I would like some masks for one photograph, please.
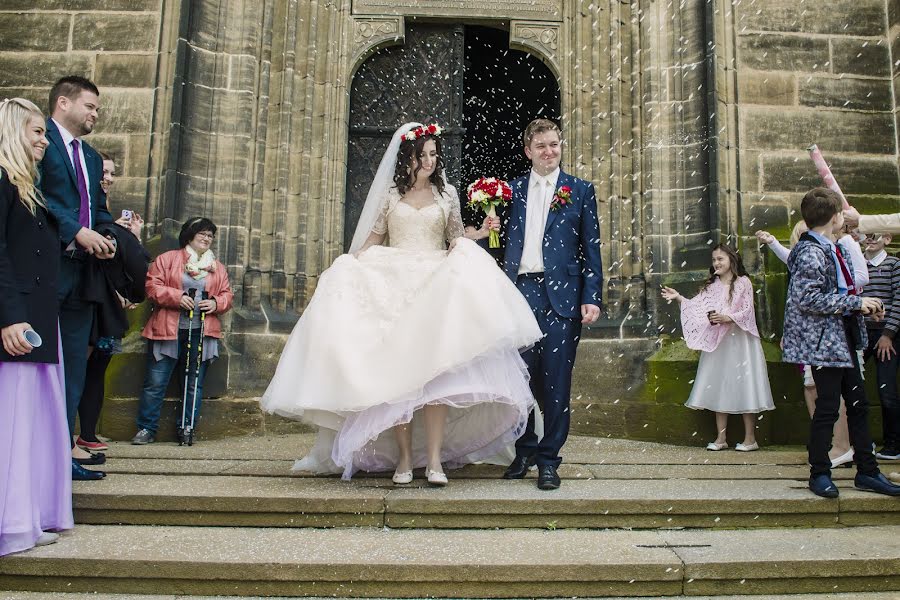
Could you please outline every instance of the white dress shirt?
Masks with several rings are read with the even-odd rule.
[[[526,216],[523,251],[518,274],[544,272],[543,253],[542,255],[544,234],[549,208],[556,190],[560,169],[558,168],[545,177],[541,176],[532,170],[530,174],[526,205]]]

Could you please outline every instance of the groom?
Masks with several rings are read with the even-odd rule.
[[[510,182],[513,192],[504,259],[504,270],[527,300],[545,337],[522,355],[529,369],[531,389],[543,411],[544,434],[539,442],[534,430],[534,413],[530,416],[527,428],[516,444],[516,457],[504,474],[504,479],[522,479],[533,464],[539,466],[538,487],[543,490],[557,489],[561,485],[557,470],[561,460],[559,453],[567,438],[570,420],[570,396],[572,372],[582,325],[594,323],[601,313],[602,274],[599,227],[594,187],[591,183],[560,171],[561,132],[557,124],[545,119],[536,119],[527,126],[524,135],[525,154],[532,162],[531,173]]]

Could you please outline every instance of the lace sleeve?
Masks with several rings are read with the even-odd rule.
[[[464,228],[461,215],[460,200],[457,192],[455,188],[448,185],[444,192],[450,195],[450,209],[445,228],[445,236],[448,243],[455,239],[464,235]]]
[[[388,228],[387,223],[387,216],[391,206],[391,198],[389,193],[388,196],[382,203],[382,209],[375,223],[372,227],[372,233],[379,235],[383,235],[387,233]]]

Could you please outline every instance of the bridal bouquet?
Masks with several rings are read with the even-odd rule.
[[[468,204],[469,208],[481,208],[489,217],[496,218],[496,206],[505,205],[512,199],[512,189],[506,181],[493,177],[481,177],[467,187]],[[489,235],[489,248],[500,248],[499,233],[491,229]]]

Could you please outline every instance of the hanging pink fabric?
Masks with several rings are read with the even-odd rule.
[[[729,286],[724,285],[717,279],[703,291],[693,298],[683,300],[681,304],[681,319],[684,338],[689,348],[709,352],[715,350],[725,336],[733,326],[739,327],[758,339],[759,335],[755,317],[752,285],[748,277],[743,276],[735,281],[732,301],[728,302]],[[735,323],[715,325],[709,321],[708,314],[711,310],[731,317]]]

